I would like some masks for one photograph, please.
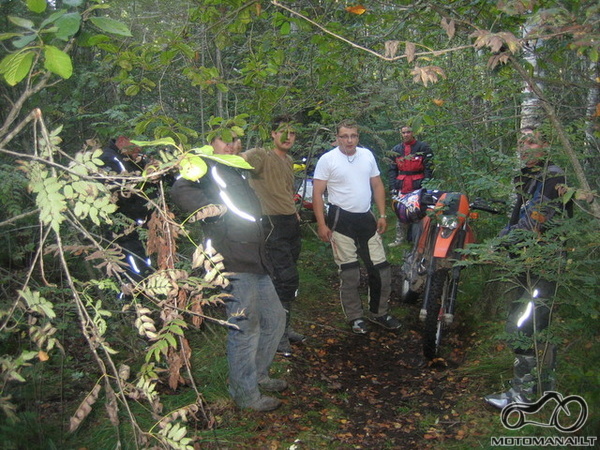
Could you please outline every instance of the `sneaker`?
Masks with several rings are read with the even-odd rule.
[[[402,245],[402,241],[396,240],[388,244],[388,247],[392,248],[397,247],[401,245]]]
[[[262,396],[257,400],[246,407],[253,410],[260,412],[266,412],[274,410],[278,408],[282,404],[281,400],[268,396]]]
[[[511,388],[510,390],[504,393],[488,395],[484,397],[484,400],[490,405],[499,409],[502,409],[508,405],[514,403],[530,403],[528,399],[522,394]]]
[[[356,334],[366,334],[368,331],[366,322],[362,319],[357,319],[352,322],[352,332]]]
[[[400,328],[401,326],[400,322],[396,318],[389,314],[385,314],[382,316],[369,318],[370,321],[379,325],[384,328],[390,330],[394,330]]]
[[[288,332],[288,337],[290,342],[293,343],[300,343],[305,341],[307,337],[291,329],[289,329]]]
[[[282,339],[279,344],[276,353],[286,357],[291,357],[292,355],[292,348],[291,348],[289,340],[285,339]]]
[[[284,380],[280,379],[267,378],[258,382],[260,388],[266,391],[271,392],[281,392],[288,388],[288,383]]]

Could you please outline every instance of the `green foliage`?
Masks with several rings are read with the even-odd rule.
[[[19,215],[25,212],[30,205],[31,201],[26,192],[27,180],[23,175],[23,171],[15,171],[11,165],[3,163],[0,167],[0,177],[3,181],[0,184],[0,205],[1,217],[5,219]]]
[[[39,57],[41,49],[45,69],[65,79],[70,78],[73,72],[71,57],[66,53],[53,45],[45,44],[55,38],[61,41],[66,41],[79,31],[82,18],[78,13],[69,13],[65,9],[53,13],[42,21],[36,29],[35,21],[10,15],[9,20],[17,27],[26,30],[18,32],[0,35],[1,40],[10,39],[13,45],[18,51],[4,57],[0,63],[0,72],[8,84],[13,86],[22,81],[30,72],[33,67],[34,58]],[[46,9],[46,1],[30,0],[26,4],[33,13],[43,13]]]

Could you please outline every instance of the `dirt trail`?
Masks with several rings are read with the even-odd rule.
[[[286,405],[265,417],[261,440],[263,445],[270,431],[279,433],[292,442],[296,437],[310,435],[311,423],[320,440],[329,439],[331,448],[438,448],[442,443],[452,441],[456,444],[468,433],[467,425],[453,408],[462,395],[472,395],[468,378],[455,374],[463,359],[465,342],[457,338],[460,330],[454,330],[446,339],[446,359],[428,363],[422,356],[419,325],[414,319],[418,314],[418,305],[395,305],[394,308],[410,308],[402,330],[389,332],[373,324],[367,336],[355,335],[346,327],[339,327],[341,311],[336,308],[321,309],[311,322],[300,323],[299,329],[310,337],[306,344],[294,346],[295,354],[289,361],[287,378],[292,388],[281,395]],[[310,444],[300,440],[296,448],[311,448]]]

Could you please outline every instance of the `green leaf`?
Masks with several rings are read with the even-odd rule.
[[[44,20],[42,22],[40,25],[40,30],[44,28],[49,24],[53,23],[56,21],[68,11],[64,10],[60,10],[53,13]]]
[[[281,27],[280,30],[280,34],[286,36],[284,35],[289,35],[291,30],[291,26],[290,22],[284,22]]]
[[[31,30],[33,30],[34,26],[34,24],[31,20],[25,19],[18,17],[12,16],[8,16],[9,21],[16,25],[17,26]]]
[[[86,43],[91,46],[96,45],[103,43],[109,42],[110,38],[107,36],[103,34],[97,34],[99,35],[90,36]]]
[[[47,4],[46,0],[27,0],[26,4],[29,10],[36,13],[41,13],[45,11],[47,6]]]
[[[24,35],[23,35],[18,39],[13,40],[13,45],[17,48],[21,48],[25,47],[37,38],[38,35],[35,33],[29,33]]]
[[[65,185],[63,189],[63,191],[65,198],[69,199],[73,199],[74,197],[74,191],[72,186],[70,185]]]
[[[100,221],[98,217],[98,211],[96,208],[92,207],[90,207],[89,212],[89,217],[92,221],[94,223],[99,226],[100,226]]]
[[[20,33],[0,33],[0,41],[1,41],[13,38],[13,37],[22,36],[22,34]]]
[[[48,45],[44,47],[45,62],[44,67],[51,72],[56,74],[65,79],[70,78],[73,72],[72,62],[70,56],[56,47]]]
[[[214,151],[214,148],[210,145],[205,145],[199,148],[194,148],[190,150],[190,152],[203,155],[213,155]]]
[[[79,13],[70,13],[64,15],[57,20],[56,20],[55,24],[58,28],[58,31],[56,33],[56,37],[62,40],[67,40],[79,31],[81,23],[81,17]]]
[[[24,361],[29,361],[37,357],[38,353],[39,352],[33,351],[23,351],[19,358],[20,359]]]
[[[28,308],[34,311],[45,315],[49,318],[52,319],[56,317],[56,315],[53,309],[53,304],[43,297],[37,291],[33,291],[28,287],[24,288],[26,289],[18,291],[21,296],[26,302]]]
[[[140,87],[137,85],[131,85],[125,90],[125,94],[128,96],[134,96],[138,94],[140,90]]]
[[[168,137],[164,138],[163,138],[156,140],[150,141],[146,141],[132,140],[131,142],[136,145],[141,147],[156,146],[168,145],[172,146],[176,146],[175,142],[172,138]]]
[[[26,51],[8,55],[0,62],[0,74],[3,74],[6,81],[10,86],[14,86],[26,77],[31,69],[35,53],[32,51]]]
[[[174,324],[170,324],[168,327],[168,330],[172,333],[180,336],[184,336],[184,332],[182,328],[178,325]]]
[[[238,155],[218,154],[214,154],[206,157],[208,159],[210,159],[226,165],[238,168],[247,169],[253,169],[253,167],[243,158]]]
[[[128,27],[123,23],[107,17],[91,17],[90,19],[92,23],[103,31],[113,34],[124,36],[131,37],[132,35]]]
[[[182,177],[188,180],[192,181],[196,181],[201,178],[205,175],[208,169],[205,161],[201,157],[192,155],[188,155],[182,159],[180,163],[180,173]]]
[[[164,336],[164,339],[168,342],[170,347],[177,348],[177,342],[175,338],[172,334],[168,333],[167,332]]]

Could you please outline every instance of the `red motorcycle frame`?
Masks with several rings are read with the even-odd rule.
[[[463,257],[458,251],[476,240],[469,221],[478,218],[478,213],[471,211],[475,209],[496,213],[498,212],[480,200],[470,203],[466,195],[456,192],[420,191],[420,211],[408,216],[399,206],[403,199],[400,197],[393,201],[394,210],[401,221],[414,221],[423,218],[412,226],[413,248],[406,256],[402,268],[402,281],[401,296],[404,301],[414,301],[423,292],[423,301],[419,316],[424,325],[423,332],[423,352],[426,358],[433,359],[438,355],[443,332],[453,323],[460,276],[461,267],[454,263]]]

